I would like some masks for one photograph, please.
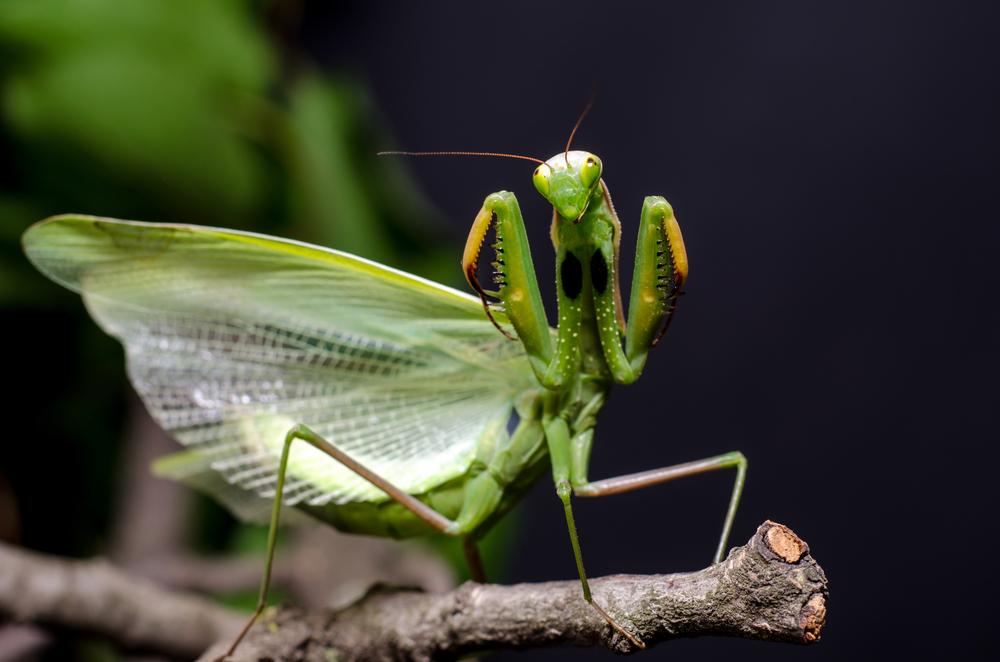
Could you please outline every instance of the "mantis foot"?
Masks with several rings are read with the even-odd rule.
[[[644,650],[646,647],[644,643],[625,630],[624,628],[615,621],[613,617],[606,613],[604,609],[598,605],[596,601],[590,600],[589,602],[608,623],[617,631],[639,649]]]

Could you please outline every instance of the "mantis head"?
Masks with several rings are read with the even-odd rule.
[[[536,188],[554,207],[559,214],[565,218],[577,222],[586,210],[590,200],[600,187],[602,164],[597,156],[589,152],[574,150],[554,156],[534,170],[533,180]]]

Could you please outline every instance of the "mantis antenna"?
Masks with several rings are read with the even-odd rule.
[[[546,162],[536,158],[513,154],[492,152],[462,151],[380,151],[375,155],[403,155],[414,156],[449,155],[494,156],[527,160],[541,164],[546,164]],[[568,158],[569,149],[576,132],[586,115],[593,105],[595,96],[592,89],[590,99],[571,132],[565,150],[565,158],[567,165],[569,165]]]
[[[593,105],[595,97],[593,89],[587,105],[578,120],[571,133],[565,149],[565,159],[567,166],[569,165],[568,156],[569,149],[575,134],[582,122],[584,118]]]
[[[495,156],[527,160],[545,165],[545,161],[531,157],[511,154],[490,152],[452,151],[426,151],[422,152],[404,151],[383,151],[376,154],[379,155],[403,155],[416,156],[439,155],[462,155],[485,156]]]

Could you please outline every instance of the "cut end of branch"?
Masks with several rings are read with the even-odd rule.
[[[826,612],[825,599],[823,595],[817,594],[812,596],[802,610],[801,619],[800,623],[804,633],[805,643],[814,643],[820,639],[820,631],[824,625]]]
[[[783,525],[768,520],[761,525],[761,529],[768,527],[765,534],[765,540],[772,551],[788,563],[797,563],[803,555],[809,552],[808,545],[803,541],[790,529]]]
[[[759,527],[757,536],[778,559],[792,565],[800,565],[800,561],[812,563],[808,545],[803,541],[789,528],[781,524],[768,520]],[[801,642],[806,645],[820,640],[820,632],[825,623],[827,593],[825,576],[817,565],[815,571],[819,582],[816,586],[816,592],[811,594],[803,605],[799,614],[799,621]]]

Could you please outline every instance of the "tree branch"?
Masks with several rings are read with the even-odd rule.
[[[289,606],[269,610],[237,652],[237,659],[365,660],[426,661],[489,649],[600,645],[619,653],[633,652],[633,646],[616,632],[583,600],[578,581],[510,586],[468,584],[441,596],[380,585],[346,610],[308,612]],[[765,522],[745,547],[734,548],[724,562],[697,572],[649,576],[617,575],[590,581],[596,601],[649,646],[674,638],[717,635],[806,644],[817,641],[825,619],[826,578],[804,543],[783,525]],[[208,659],[222,652],[239,626],[240,618],[202,599],[163,590],[114,569],[100,561],[66,561],[0,545],[0,615],[19,620],[101,634],[125,646],[192,658],[214,644],[202,659]]]
[[[274,659],[323,660],[416,660],[448,659],[486,649],[600,645],[618,653],[634,652],[634,646],[615,632],[583,599],[578,581],[506,586],[467,583],[448,594],[436,595],[377,587],[356,604],[339,612],[305,612],[290,605],[268,611],[237,652],[237,660]],[[766,521],[746,546],[733,549],[725,561],[695,573],[650,576],[616,575],[590,581],[594,596],[604,608],[649,646],[674,638],[716,635],[805,644],[817,641],[824,622],[827,591],[825,574],[809,554],[808,546],[785,526]],[[207,660],[225,650],[218,646],[201,658]]]
[[[77,561],[30,552],[0,543],[0,617],[52,627],[87,632],[105,637],[127,648],[146,650],[181,658],[194,659],[215,642],[235,636],[244,621],[242,616],[224,609],[201,597],[165,590],[113,567],[103,560]]]

